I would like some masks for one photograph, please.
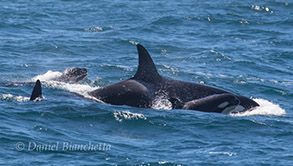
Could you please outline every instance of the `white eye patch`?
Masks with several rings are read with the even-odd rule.
[[[235,104],[234,106],[230,106],[226,108],[221,112],[224,114],[235,113],[244,111],[245,109],[243,106],[239,105],[236,106]]]
[[[220,108],[225,108],[228,104],[229,106],[229,102],[225,102],[217,106]]]

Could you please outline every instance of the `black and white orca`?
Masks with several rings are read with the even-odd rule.
[[[114,105],[125,105],[144,108],[152,108],[154,100],[158,98],[158,96],[162,96],[167,99],[172,104],[172,108],[177,109],[184,109],[201,111],[206,112],[210,112],[223,113],[227,114],[247,111],[259,106],[256,102],[249,98],[233,94],[229,92],[205,85],[171,79],[163,77],[159,74],[153,61],[149,53],[142,45],[138,44],[137,47],[139,58],[138,62],[139,62],[138,68],[136,74],[132,77],[124,81],[109,85],[90,92],[88,94],[103,102]]]

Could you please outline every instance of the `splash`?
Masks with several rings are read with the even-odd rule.
[[[38,80],[39,79],[41,81],[49,81],[57,78],[61,76],[62,74],[61,72],[53,71],[49,70],[49,71],[42,75],[39,75],[32,78],[32,82],[33,80],[34,82]]]
[[[30,97],[16,96],[11,95],[13,94],[2,94],[1,96],[0,94],[0,98],[1,100],[12,101],[23,102],[31,100],[30,99]]]
[[[167,97],[163,95],[159,95],[153,100],[151,108],[153,109],[162,110],[171,110],[172,108],[172,103],[166,98]]]
[[[286,114],[286,111],[280,107],[280,106],[269,101],[264,99],[252,99],[256,102],[260,105],[260,106],[255,109],[251,111],[249,111],[242,113],[234,114],[231,116],[252,116],[256,115],[273,116],[281,116]]]
[[[60,89],[75,93],[76,93],[88,99],[93,100],[100,102],[103,102],[87,94],[89,92],[97,89],[101,87],[93,87],[87,84],[80,84],[76,83],[74,84],[63,82],[55,81],[53,80],[61,76],[62,74],[61,72],[53,71],[49,70],[49,71],[42,75],[39,75],[32,78],[32,81],[40,80],[44,86],[50,87],[56,89]]]

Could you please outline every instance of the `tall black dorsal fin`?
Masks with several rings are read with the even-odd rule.
[[[134,76],[135,79],[142,80],[148,82],[152,82],[157,80],[161,78],[161,77],[157,71],[156,67],[151,57],[148,52],[142,45],[138,44],[137,47],[139,58],[139,63],[137,71],[135,75]]]
[[[42,91],[41,84],[40,80],[37,80],[36,82],[30,98],[30,100],[34,100],[39,97],[42,97]]]

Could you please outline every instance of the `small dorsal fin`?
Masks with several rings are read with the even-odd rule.
[[[42,97],[42,91],[41,84],[40,80],[37,80],[36,82],[30,98],[30,100],[34,100],[39,97]]]
[[[156,67],[151,57],[148,52],[142,45],[138,44],[137,47],[139,58],[139,63],[137,71],[135,75],[134,76],[135,79],[142,80],[148,82],[152,82],[157,80],[161,78],[161,77],[157,71]]]

